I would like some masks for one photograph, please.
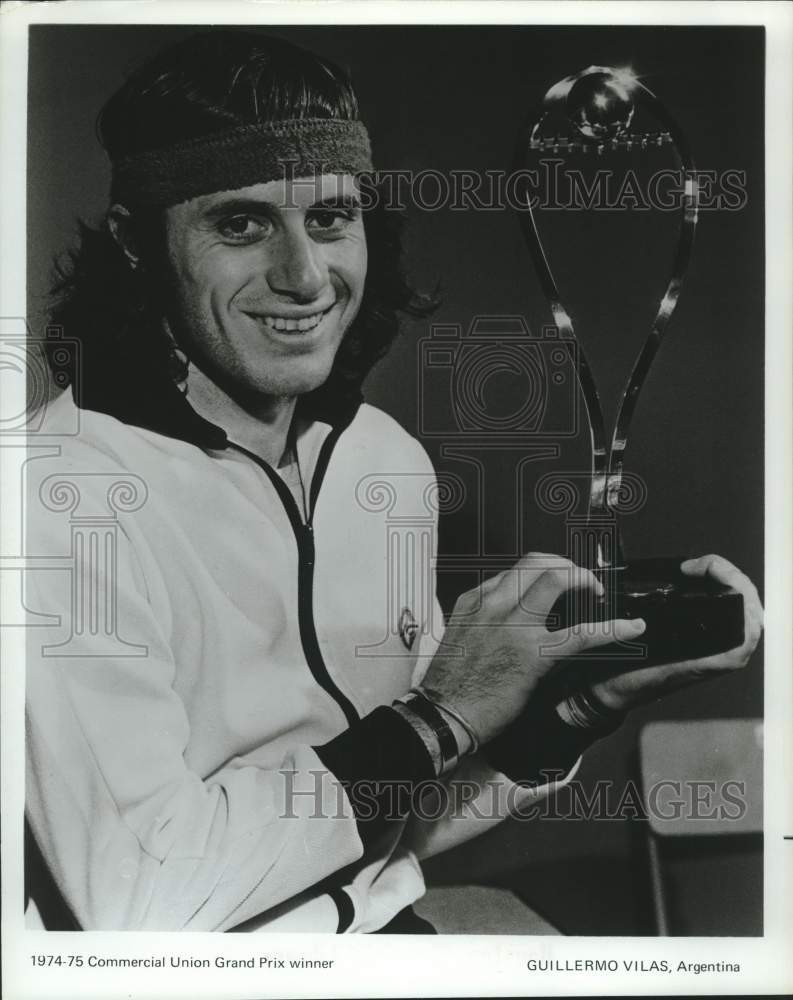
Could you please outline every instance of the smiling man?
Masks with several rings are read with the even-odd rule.
[[[47,409],[45,432],[55,433],[80,407],[80,434],[60,440],[63,454],[31,463],[28,548],[53,556],[74,555],[75,573],[34,572],[28,595],[30,610],[59,617],[61,630],[31,629],[27,672],[29,861],[39,866],[28,918],[54,928],[223,930],[428,931],[409,907],[424,891],[420,860],[472,837],[552,789],[542,772],[569,773],[582,750],[620,724],[625,710],[666,690],[743,665],[758,642],[761,612],[754,587],[737,569],[713,556],[687,566],[740,587],[746,604],[746,642],[723,656],[620,675],[549,701],[542,683],[556,662],[572,653],[642,633],[643,622],[618,621],[555,633],[551,651],[546,615],[565,589],[603,589],[592,573],[555,556],[533,553],[460,598],[446,630],[433,591],[432,551],[418,536],[413,561],[389,561],[387,515],[394,508],[406,524],[426,522],[434,474],[422,447],[385,414],[361,401],[361,382],[396,334],[398,313],[423,310],[400,274],[398,233],[382,207],[360,209],[358,179],[372,169],[368,137],[346,76],[325,60],[256,33],[211,31],[169,48],[135,72],[102,111],[98,131],[113,164],[111,206],[101,231],[86,230],[52,318],[82,344],[81,378]],[[449,811],[428,806],[441,781],[458,780],[467,800]],[[47,879],[65,905],[55,918],[43,911]],[[97,525],[119,529],[99,559]],[[73,528],[90,523],[94,532],[84,548]],[[420,595],[403,608],[402,594]]]
[[[195,198],[166,210],[166,242],[175,291],[176,338],[197,364],[190,380],[190,402],[206,416],[226,416],[225,427],[238,429],[237,439],[257,450],[263,447],[262,421],[272,429],[274,443],[268,441],[262,456],[277,465],[297,398],[324,384],[329,377],[338,348],[361,305],[367,266],[366,237],[354,180],[350,175],[316,177],[316,183],[297,185],[285,179]],[[121,207],[113,217],[115,231],[120,234]]]

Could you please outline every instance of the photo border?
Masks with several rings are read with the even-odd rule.
[[[35,23],[200,24],[336,25],[409,23],[597,25],[745,24],[766,25],[766,560],[764,853],[765,934],[760,938],[525,938],[520,936],[406,937],[295,935],[238,935],[83,932],[79,935],[25,930],[22,917],[22,831],[24,732],[24,647],[22,629],[3,629],[2,710],[3,876],[2,889],[4,995],[9,998],[110,997],[385,996],[456,996],[773,994],[793,991],[793,839],[793,794],[788,765],[793,758],[793,657],[790,623],[793,555],[791,381],[793,312],[791,293],[791,194],[793,125],[790,96],[793,6],[776,3],[507,3],[425,2],[265,3],[230,0],[223,2],[72,0],[68,3],[5,3],[0,11],[0,217],[3,226],[0,277],[0,317],[25,316],[27,27]],[[306,956],[333,960],[330,971],[293,973],[276,969],[250,976],[246,970],[124,970],[30,969],[31,952],[136,956],[171,954]],[[528,973],[525,962],[533,958],[571,960],[636,958],[647,962],[670,956],[691,962],[741,961],[741,974],[583,976],[578,972]],[[3,523],[3,536],[10,551],[20,551],[19,525]],[[4,588],[0,621],[17,595]],[[21,401],[13,397],[2,404],[16,413]],[[6,472],[9,455],[0,450]]]

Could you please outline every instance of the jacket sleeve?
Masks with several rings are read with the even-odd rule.
[[[26,603],[30,612],[60,616],[61,627],[29,627],[26,663],[27,813],[33,835],[63,896],[83,929],[227,930],[296,896],[363,856],[366,838],[346,790],[345,775],[333,773],[319,754],[335,761],[341,771],[375,735],[378,726],[363,720],[360,734],[350,731],[318,751],[308,745],[295,746],[275,765],[260,747],[227,762],[211,775],[199,775],[184,761],[191,725],[175,685],[174,657],[147,594],[133,548],[122,533],[116,546],[114,623],[127,646],[121,648],[91,614],[98,595],[110,592],[108,571],[99,571],[80,623],[73,601],[72,571],[49,568],[27,573]],[[413,753],[417,779],[432,763],[411,728],[393,712],[395,755]],[[38,551],[61,552],[64,545],[38,539]]]

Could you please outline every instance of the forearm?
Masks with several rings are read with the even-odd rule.
[[[582,754],[595,742],[617,728],[622,717],[616,715],[606,723],[595,726],[576,726],[565,720],[567,713],[558,711],[556,698],[542,696],[531,702],[516,721],[474,756],[465,758],[435,796],[422,802],[422,811],[411,822],[404,841],[422,859],[438,854],[486,832],[509,816],[529,819],[535,814],[532,807],[570,781],[577,771]]]

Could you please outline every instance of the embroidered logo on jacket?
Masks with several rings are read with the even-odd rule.
[[[406,648],[410,651],[413,646],[418,629],[418,624],[410,609],[406,607],[402,609],[399,622],[399,634],[402,641]]]

